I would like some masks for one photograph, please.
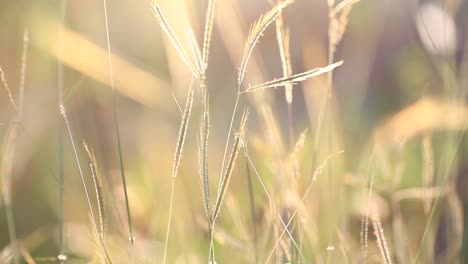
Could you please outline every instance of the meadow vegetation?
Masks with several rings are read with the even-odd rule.
[[[467,87],[468,45],[468,5],[461,1],[408,2],[359,0],[248,0],[84,1],[63,0],[28,4],[11,1],[0,4],[0,36],[4,36],[0,49],[1,104],[0,117],[0,263],[424,263],[468,263],[467,204],[468,150],[464,133],[468,124]],[[16,21],[11,14],[21,14]]]

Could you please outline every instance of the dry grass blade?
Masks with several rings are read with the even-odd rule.
[[[220,187],[218,191],[215,206],[212,217],[212,223],[215,222],[219,214],[222,202],[227,190],[228,185],[233,172],[236,160],[243,143],[244,138],[249,114],[248,110],[245,110],[241,119],[240,126],[239,130],[235,137],[233,145],[231,154],[229,159],[224,173],[220,180]]]
[[[295,1],[293,0],[285,0],[275,6],[269,11],[260,17],[252,26],[250,30],[244,50],[241,64],[239,70],[238,83],[239,87],[244,78],[245,73],[247,65],[252,53],[255,46],[258,42],[259,39],[268,26],[280,15],[282,10]]]
[[[348,23],[348,18],[352,8],[354,4],[355,4],[361,0],[345,0],[337,4],[339,5],[334,6],[334,1],[329,1],[328,6],[329,4],[329,18],[330,22],[329,29],[329,34],[330,44],[334,54],[335,48],[340,42],[345,31]]]
[[[199,77],[200,73],[189,59],[187,53],[183,47],[180,41],[173,30],[170,26],[160,7],[158,3],[154,3],[152,6],[153,12],[157,21],[160,25],[163,30],[166,34],[176,50],[183,61],[195,77]]]
[[[216,0],[209,0],[208,3],[206,18],[205,25],[204,37],[203,48],[202,58],[203,58],[203,72],[206,70],[208,63],[209,50],[211,41],[211,37],[213,28],[215,12],[215,6]]]
[[[93,235],[92,237],[98,252],[99,252],[98,256],[100,261],[100,263],[111,264],[112,264],[112,260],[109,252],[103,241],[101,239],[101,234],[97,233],[93,233]]]
[[[280,15],[276,21],[276,33],[280,54],[282,65],[283,77],[286,78],[292,75],[292,70],[290,54],[289,41],[289,31],[285,29],[282,16]],[[293,99],[292,88],[293,84],[290,82],[285,84],[285,95],[287,103],[291,104]]]
[[[178,138],[176,146],[176,150],[174,155],[174,159],[172,171],[172,177],[177,177],[179,167],[181,163],[182,155],[184,145],[190,117],[193,103],[194,91],[191,83],[188,90],[185,108],[180,127],[179,132]]]
[[[2,68],[0,66],[0,77],[4,87],[8,95],[9,99],[10,102],[15,111],[17,111],[17,107],[12,95],[11,90],[8,85],[7,78],[6,80],[5,74]]]
[[[342,65],[344,61],[339,61],[322,68],[317,68],[301,73],[288,77],[277,79],[253,86],[251,86],[241,93],[248,92],[253,92],[269,88],[273,88],[285,85],[289,83],[295,83],[303,81],[309,78],[313,77],[329,72]]]
[[[23,115],[23,107],[24,95],[25,81],[26,73],[27,59],[28,53],[29,37],[29,33],[28,29],[24,29],[23,36],[23,47],[21,61],[20,79],[18,101],[18,118],[21,122]]]
[[[202,194],[205,212],[210,225],[211,217],[211,209],[209,191],[208,163],[208,141],[210,130],[209,112],[207,107],[203,114],[203,118],[202,123],[200,127],[200,135],[201,141],[199,145],[199,172],[201,180],[202,188]]]
[[[89,148],[85,141],[83,139],[83,145],[87,153],[90,160],[90,164],[89,164],[95,188],[97,198],[98,206],[99,228],[99,238],[102,244],[104,243],[106,231],[106,226],[105,219],[106,215],[104,198],[103,191],[102,179],[98,169],[97,162],[93,149]]]
[[[257,235],[256,226],[256,219],[257,219],[255,210],[254,193],[252,183],[252,179],[251,175],[248,161],[246,159],[246,171],[249,200],[250,214],[252,229],[252,246],[254,255],[254,259],[255,263],[258,263]],[[245,148],[245,153],[243,154],[247,155],[247,148]]]

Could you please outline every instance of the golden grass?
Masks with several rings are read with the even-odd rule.
[[[158,3],[151,3],[152,15],[148,8],[148,21],[154,17],[165,35],[172,85],[111,52],[106,9],[107,49],[103,49],[80,34],[64,26],[60,32],[56,32],[54,19],[36,24],[32,40],[60,62],[81,74],[115,87],[115,91],[153,109],[141,108],[142,116],[134,116],[132,108],[123,100],[121,110],[131,114],[122,116],[126,135],[132,135],[122,144],[131,144],[127,171],[132,180],[129,189],[132,199],[137,240],[131,235],[131,246],[125,236],[119,203],[120,186],[113,185],[115,166],[111,160],[102,156],[102,168],[92,149],[83,143],[84,151],[75,145],[71,125],[63,104],[79,108],[82,99],[59,101],[61,114],[71,143],[72,153],[60,152],[62,156],[73,154],[85,193],[91,224],[81,226],[91,232],[82,235],[61,228],[60,253],[55,257],[40,256],[20,238],[0,251],[0,259],[11,261],[14,251],[28,263],[46,261],[73,262],[76,255],[81,260],[98,262],[169,263],[353,263],[357,262],[404,263],[412,261],[450,263],[458,260],[463,247],[463,203],[456,189],[456,166],[463,154],[457,154],[467,123],[468,110],[463,99],[448,96],[457,74],[445,73],[452,67],[437,66],[444,86],[444,97],[423,97],[390,117],[372,130],[368,139],[355,139],[347,133],[350,125],[340,121],[349,114],[340,112],[339,97],[334,98],[334,71],[340,66],[339,85],[343,86],[343,76],[354,73],[353,66],[334,56],[348,56],[346,50],[336,52],[348,27],[351,11],[360,0],[328,1],[328,42],[308,59],[314,67],[325,66],[294,74],[292,68],[301,69],[297,53],[289,48],[316,42],[294,43],[296,30],[287,28],[298,21],[290,18],[287,8],[294,0],[269,1],[272,7],[256,20],[244,37],[244,10],[231,1],[205,0],[206,8],[189,9],[190,1],[171,4],[165,13]],[[15,101],[16,89],[10,90],[4,74],[0,68],[2,83],[20,121],[0,123],[7,128],[3,142],[1,170],[2,203],[12,204],[12,176],[15,172],[13,158],[18,140],[17,129],[22,128],[22,99]],[[172,102],[168,96],[180,84],[184,84],[192,78],[181,107],[172,93],[179,110],[154,122],[152,114],[161,107],[165,115]],[[233,65],[239,65],[237,71],[227,73],[219,65],[226,66],[218,46],[218,34]],[[300,113],[302,99],[310,103],[310,90],[317,91],[308,123]],[[272,41],[275,48],[257,53],[263,34]],[[87,134],[88,120],[76,119],[78,133]],[[447,247],[435,254],[437,238],[454,238],[443,245]],[[19,97],[23,97],[26,63],[22,62]],[[90,171],[81,169],[79,157],[88,154]],[[286,101],[277,99],[271,90],[284,87]],[[83,215],[67,212],[67,217],[59,218],[61,225]],[[264,63],[259,55],[272,51],[279,52]],[[305,98],[293,97],[293,89],[303,89]],[[299,86],[294,85],[320,75],[318,81]],[[229,123],[226,135],[220,137],[223,121]],[[275,37],[264,33],[275,22]],[[167,138],[175,139],[171,158]],[[181,119],[176,129],[171,127],[174,116]],[[76,187],[72,186],[66,194],[74,199]],[[182,24],[187,28],[185,38],[179,38]],[[233,102],[235,107],[227,115],[224,109]],[[82,251],[72,243],[92,246]],[[95,146],[107,151],[106,141]],[[59,77],[59,90],[65,79],[62,72]],[[15,239],[14,226],[10,226],[11,241]],[[273,72],[281,77],[273,79],[265,74]],[[214,169],[219,169],[219,177],[212,178]],[[44,235],[49,243],[55,239],[50,235]],[[203,22],[193,27],[188,21]],[[108,131],[99,127],[98,136]],[[245,168],[237,165],[245,158]],[[103,181],[102,175],[109,175],[109,181]],[[276,59],[279,65],[267,65]],[[288,136],[290,141],[286,148],[284,142]],[[59,160],[59,167],[69,163]],[[189,128],[195,119],[196,129]],[[94,190],[87,189],[92,180]],[[60,35],[62,40],[57,43],[55,38]],[[96,116],[106,112],[99,109]],[[64,249],[68,242],[70,251]]]
[[[316,76],[333,71],[336,68],[342,65],[343,61],[338,62],[334,63],[324,67],[314,69],[301,73],[293,75],[289,77],[286,77],[275,80],[269,81],[258,85],[250,86],[242,92],[254,92],[270,88],[273,88],[303,81]]]
[[[166,34],[169,39],[178,53],[180,57],[184,63],[192,73],[194,77],[200,78],[200,70],[197,70],[193,62],[189,59],[188,55],[177,36],[164,15],[164,14],[157,2],[152,5],[152,9],[155,17],[158,23]]]
[[[244,50],[242,61],[239,68],[238,81],[238,85],[240,86],[244,78],[247,69],[247,65],[252,54],[254,48],[258,42],[263,33],[270,24],[280,15],[282,10],[295,1],[293,0],[286,0],[281,2],[275,6],[269,11],[264,14],[254,23],[250,29]]]

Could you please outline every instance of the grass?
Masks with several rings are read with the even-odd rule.
[[[18,68],[1,61],[0,74],[3,90],[0,126],[2,141],[0,172],[1,194],[0,263],[298,263],[461,263],[466,257],[465,207],[468,201],[463,193],[467,162],[464,134],[468,125],[463,76],[466,48],[458,48],[456,53],[442,55],[441,40],[447,42],[450,23],[444,23],[442,40],[434,31],[425,14],[414,14],[416,31],[431,40],[410,42],[418,62],[401,68],[393,47],[378,48],[392,55],[376,53],[353,42],[358,37],[372,45],[404,42],[391,31],[398,23],[388,24],[373,44],[368,31],[376,30],[368,18],[392,11],[382,4],[356,0],[335,1],[271,0],[257,3],[213,0],[137,3],[133,6],[103,0],[96,12],[88,15],[100,21],[102,44],[90,37],[77,21],[87,23],[67,1],[60,2],[58,28],[50,29],[40,22],[24,31]],[[421,89],[420,93],[389,90],[420,79],[402,80],[403,76],[417,77],[419,67],[430,73],[419,86],[428,86],[437,92]],[[436,9],[450,19],[461,16],[465,7],[444,3]],[[141,16],[121,21],[122,6],[143,9]],[[355,80],[368,78],[367,89],[381,88],[354,95]],[[70,53],[70,31],[87,46]],[[57,36],[57,47],[49,48],[41,39],[43,30],[46,36]],[[383,76],[379,71],[386,60],[399,70]],[[109,85],[112,95],[93,88],[102,86],[94,80]],[[51,57],[56,65],[51,70],[39,62]],[[57,95],[49,97],[49,90],[35,88],[43,86],[55,87]],[[367,116],[358,119],[353,112],[361,106]],[[167,75],[159,81],[151,71],[160,71]],[[139,57],[130,57],[127,47],[134,47]],[[391,95],[396,94],[391,111],[381,110],[391,104]],[[19,80],[17,88],[8,81],[17,75]],[[369,71],[366,76],[354,76],[364,68]],[[89,23],[98,35],[97,23],[90,19]],[[363,60],[374,57],[375,68]],[[132,20],[143,22],[134,30]],[[143,87],[145,80],[151,80],[151,88]],[[370,117],[385,111],[375,122]],[[58,155],[49,155],[50,148],[58,150]],[[147,40],[152,52],[143,50]],[[382,92],[384,100],[372,95]],[[399,75],[400,68],[410,72]]]

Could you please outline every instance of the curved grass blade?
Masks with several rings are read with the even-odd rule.
[[[290,83],[294,83],[301,82],[307,79],[329,72],[342,65],[344,61],[340,61],[321,68],[317,68],[301,73],[293,75],[289,77],[286,77],[270,81],[264,83],[249,87],[241,93],[249,92],[253,92],[269,88],[273,88],[286,85]]]
[[[157,21],[173,45],[182,60],[186,65],[195,77],[200,77],[200,73],[195,66],[192,61],[190,61],[188,56],[180,41],[176,35],[174,31],[168,22],[158,3],[155,3],[151,5],[153,12]]]
[[[258,42],[263,33],[270,24],[280,15],[282,10],[295,1],[293,0],[285,0],[275,6],[269,11],[261,16],[252,26],[249,33],[246,44],[244,48],[243,56],[241,64],[239,69],[238,80],[239,87],[244,78],[247,65],[252,53],[255,46]]]

